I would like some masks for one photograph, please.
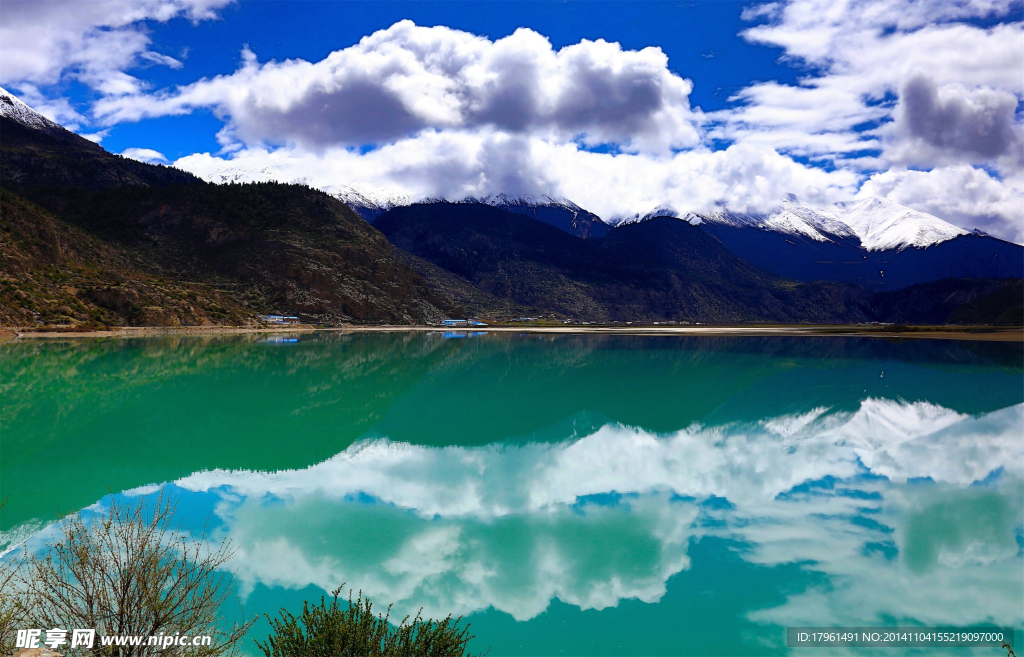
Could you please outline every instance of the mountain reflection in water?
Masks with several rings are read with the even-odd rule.
[[[199,525],[212,513],[213,535],[232,539],[240,593],[253,612],[271,611],[295,594],[311,598],[346,582],[375,600],[395,603],[394,614],[469,615],[476,634],[498,643],[493,654],[530,654],[530,646],[556,645],[567,654],[668,654],[685,639],[696,653],[783,652],[780,625],[996,624],[1020,627],[1024,574],[1024,414],[1020,345],[823,339],[507,338],[489,335],[473,340],[445,340],[439,335],[303,337],[287,350],[242,340],[61,343],[26,353],[0,346],[0,361],[23,366],[3,384],[29,383],[34,392],[15,392],[5,423],[4,495],[28,458],[123,440],[138,443],[133,466],[120,468],[117,453],[103,453],[99,475],[129,496],[156,494],[154,484],[172,480],[189,519]],[[688,610],[697,626],[633,636],[620,623],[641,602],[651,609]],[[588,613],[604,615],[589,639],[564,628],[552,644],[552,619]],[[7,534],[9,541],[42,528],[31,504],[13,501],[22,517]],[[59,420],[40,413],[39,386],[62,389]],[[738,644],[714,643],[713,632],[741,627]],[[56,383],[32,379],[35,366],[56,377]],[[741,572],[744,587],[728,583]]]

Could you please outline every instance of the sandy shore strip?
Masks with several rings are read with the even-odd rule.
[[[922,326],[894,328],[890,326],[834,325],[799,326],[784,325],[679,326],[675,325],[611,326],[511,326],[453,327],[413,325],[349,325],[326,327],[297,325],[284,327],[121,327],[90,331],[49,330],[32,327],[0,327],[0,339],[25,339],[137,337],[204,335],[343,333],[368,332],[456,332],[623,335],[630,336],[695,337],[715,336],[752,337],[785,336],[792,337],[867,337],[893,339],[934,339],[1013,342],[1024,342],[1024,327],[972,327]]]

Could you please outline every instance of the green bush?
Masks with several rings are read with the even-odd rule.
[[[374,615],[371,601],[363,598],[362,593],[353,601],[350,595],[346,609],[339,605],[340,588],[332,593],[333,598],[329,606],[323,597],[318,605],[311,605],[306,601],[299,619],[282,608],[279,619],[267,616],[273,631],[265,642],[255,641],[266,657],[470,657],[466,652],[467,643],[475,637],[469,634],[469,625],[459,628],[462,617],[454,618],[450,615],[443,620],[423,619],[419,613],[410,624],[408,616],[396,626],[389,622],[391,606],[384,615]]]

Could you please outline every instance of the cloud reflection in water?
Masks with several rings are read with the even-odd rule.
[[[803,414],[715,426],[694,425],[666,436],[612,423],[574,442],[478,447],[425,447],[378,440],[360,443],[315,467],[275,472],[204,471],[177,481],[182,488],[215,496],[220,528],[240,548],[234,564],[245,595],[259,584],[297,589],[313,584],[327,590],[346,582],[376,599],[396,601],[395,613],[467,614],[493,607],[523,621],[538,616],[555,599],[586,609],[608,608],[629,597],[654,603],[664,595],[669,577],[691,566],[687,553],[692,540],[707,536],[727,537],[748,546],[742,558],[763,565],[799,562],[828,576],[828,585],[791,595],[783,606],[753,612],[752,620],[782,624],[871,624],[889,618],[934,623],[1020,623],[1024,404],[972,417],[929,403],[868,398],[853,412],[817,408]]]

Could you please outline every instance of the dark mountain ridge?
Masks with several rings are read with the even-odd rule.
[[[928,291],[909,292],[897,302],[856,283],[827,281],[803,282],[788,280],[765,271],[732,253],[715,235],[675,218],[661,217],[616,228],[602,238],[583,240],[531,218],[482,204],[428,203],[395,208],[379,216],[374,224],[394,245],[447,271],[492,296],[555,315],[590,321],[775,322],[851,323],[877,321],[944,322],[960,305],[992,293],[1004,284],[993,280],[943,283],[953,291],[944,296],[929,296]]]
[[[500,194],[487,200],[487,204],[513,213],[531,217],[560,229],[568,233],[584,239],[603,237],[612,228],[596,215],[568,201],[549,199],[539,200],[527,197],[517,197]]]
[[[4,323],[27,319],[65,323],[190,324],[252,322],[256,313],[300,314],[305,320],[329,322],[414,323],[432,322],[463,311],[448,298],[431,290],[422,278],[395,256],[389,242],[342,203],[324,193],[304,186],[269,183],[246,185],[213,185],[174,168],[137,162],[116,155],[36,115],[20,120],[0,113],[0,185],[5,189],[5,211],[18,206],[17,222],[5,239],[0,284],[11,293],[5,297]],[[45,280],[62,259],[44,258],[29,242],[57,234],[75,237],[82,249],[75,257],[98,275],[78,279],[75,296],[83,304],[99,304],[100,311],[66,301],[42,312],[25,311],[18,296],[43,293],[38,285],[22,291],[14,271],[31,280]],[[218,314],[186,311],[148,288],[148,279],[167,279],[205,299],[217,299]],[[99,291],[116,279],[124,289],[112,296]],[[147,313],[138,312],[139,303],[149,303]],[[117,261],[118,267],[97,265]]]
[[[916,284],[948,278],[1000,278],[1020,277],[1024,272],[1024,247],[986,235],[973,233],[956,237],[924,248],[914,247],[876,251],[868,251],[854,238],[831,236],[830,241],[820,242],[803,236],[704,221],[699,227],[718,238],[731,252],[765,270],[784,277],[802,281],[825,280],[854,282],[876,290],[893,290]]]
[[[464,314],[467,306],[507,316],[525,311],[589,321],[774,322],[852,323],[870,321],[1019,323],[1020,282],[985,279],[956,279],[881,294],[853,281],[796,281],[758,267],[713,231],[665,216],[608,231],[596,216],[570,204],[503,201],[422,204],[388,209],[371,226],[336,198],[305,186],[270,183],[213,185],[174,168],[138,162],[111,154],[0,94],[0,186],[4,187],[0,239],[0,323],[184,325],[252,323],[257,313],[296,314],[311,322],[426,323]]]
[[[108,152],[98,145],[49,121],[41,127],[30,126],[0,114],[0,147],[2,151],[0,171],[4,187],[13,191],[44,186],[76,187],[94,190],[122,186],[161,186],[173,184],[197,184],[203,182],[194,175],[172,167],[143,163]],[[0,95],[0,105],[7,99]]]

